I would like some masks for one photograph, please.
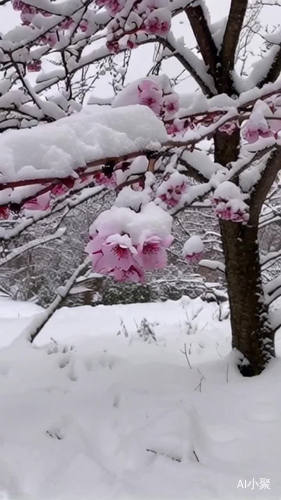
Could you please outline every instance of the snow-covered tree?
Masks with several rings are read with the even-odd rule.
[[[10,223],[0,228],[3,245],[3,262],[25,249],[7,249],[6,244],[37,221],[57,213],[62,214],[106,189],[115,189],[117,194],[114,206],[100,214],[90,227],[90,239],[86,249],[94,271],[111,276],[120,281],[144,281],[146,271],[164,268],[167,263],[167,249],[172,245],[172,222],[174,216],[188,207],[204,210],[212,207],[219,221],[224,261],[208,264],[225,272],[230,304],[233,346],[238,352],[238,365],[242,374],[249,376],[260,373],[274,355],[274,334],[279,322],[277,312],[272,323],[269,308],[280,295],[281,279],[277,277],[263,285],[262,266],[279,258],[279,251],[259,258],[258,228],[279,217],[272,203],[263,208],[276,183],[281,165],[280,135],[281,125],[280,107],[281,103],[281,32],[259,26],[263,50],[256,49],[252,68],[240,57],[245,45],[245,29],[256,27],[260,9],[255,9],[254,24],[247,13],[257,3],[246,0],[231,0],[228,15],[219,23],[211,23],[207,0],[69,0],[62,2],[43,0],[1,0],[1,10],[12,8],[20,18],[13,29],[2,35],[0,42],[0,125],[3,132],[0,138],[1,217]],[[82,108],[87,88],[91,89],[96,75],[104,73],[106,61],[145,44],[155,45],[157,70],[127,85],[124,78],[117,82],[125,87],[109,100],[93,98]],[[183,97],[162,69],[172,58],[195,81],[195,91]],[[182,258],[191,263],[201,261],[204,251],[204,244],[198,234],[192,234],[183,247]],[[89,263],[88,259],[76,271],[30,334],[32,339],[72,285],[79,272]],[[178,37],[174,26],[178,16],[186,25],[187,38]]]

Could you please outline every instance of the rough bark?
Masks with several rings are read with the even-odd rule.
[[[260,374],[274,354],[274,333],[270,325],[268,317],[268,309],[264,301],[264,297],[261,276],[261,268],[259,259],[258,232],[258,216],[247,225],[222,220],[220,224],[225,261],[225,271],[230,305],[232,336],[232,346],[241,353],[239,368],[242,374],[246,376],[251,376]],[[227,138],[218,132],[215,139],[215,160],[225,165],[238,158],[239,150],[239,130],[237,133]]]
[[[227,283],[231,314],[232,346],[242,354],[239,366],[241,373],[246,376],[256,375],[262,372],[268,362],[274,355],[274,333],[271,328],[268,318],[268,309],[265,303],[261,278],[261,273],[257,235],[257,227],[221,221],[221,229],[225,258]]]

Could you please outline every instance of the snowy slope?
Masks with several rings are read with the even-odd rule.
[[[228,321],[218,322],[218,306],[184,298],[176,302],[122,306],[83,307],[60,310],[47,326],[36,346],[27,345],[21,338],[0,350],[1,405],[0,420],[0,498],[12,500],[81,500],[125,499],[150,500],[174,499],[178,500],[281,499],[280,463],[281,459],[281,400],[277,383],[281,375],[280,361],[275,361],[265,374],[252,379],[242,379],[237,372],[229,355],[230,341]],[[0,301],[0,327],[5,324],[6,344],[10,320],[14,319],[10,330],[15,336],[15,322],[18,321],[18,334],[26,326],[28,306],[16,310],[16,304],[3,309]],[[154,334],[143,336],[139,325],[146,316]],[[249,487],[241,488],[246,480]],[[36,305],[31,314],[37,313]]]

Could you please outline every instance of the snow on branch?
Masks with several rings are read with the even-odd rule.
[[[209,260],[205,259],[201,259],[199,263],[199,266],[212,270],[217,270],[223,273],[225,272],[225,266],[222,262],[218,261]]]
[[[66,228],[60,228],[55,232],[46,236],[35,239],[25,244],[13,249],[10,253],[3,258],[0,258],[0,266],[1,266],[5,265],[24,253],[29,250],[46,243],[62,237],[66,230]]]
[[[43,124],[31,129],[16,131],[10,131],[0,137],[0,184],[23,180],[27,181],[37,179],[37,183],[45,178],[63,178],[73,175],[75,178],[75,169],[79,166],[110,157],[117,157],[146,149],[158,150],[160,143],[166,142],[168,137],[162,122],[145,106],[134,105],[119,108],[101,109],[95,106],[88,106],[82,111],[69,117],[59,120],[52,124]]]
[[[55,205],[56,206],[50,208],[45,211],[39,211],[25,218],[18,224],[14,228],[10,229],[0,228],[0,239],[6,241],[11,240],[17,237],[24,232],[24,231],[40,221],[47,219],[53,215],[58,214],[61,212],[67,213],[81,204],[90,199],[105,191],[106,188],[101,186],[95,186],[81,189],[81,193],[70,196],[68,194],[62,197]]]
[[[64,286],[60,287],[57,291],[57,295],[53,301],[44,312],[37,314],[33,319],[30,325],[26,328],[21,337],[33,342],[44,326],[49,320],[53,315],[68,294],[75,283],[77,278],[89,265],[90,260],[87,256],[86,259],[75,270]]]

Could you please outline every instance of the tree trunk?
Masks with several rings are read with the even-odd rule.
[[[226,274],[231,315],[232,345],[241,355],[239,362],[239,369],[244,376],[252,376],[261,373],[270,359],[274,356],[274,335],[268,319],[268,308],[265,303],[261,278],[261,274],[257,236],[257,228],[235,223],[222,221],[220,225],[225,258]]]
[[[245,376],[252,376],[261,373],[270,359],[274,356],[274,333],[270,325],[267,305],[265,304],[261,276],[261,270],[259,258],[258,231],[257,225],[245,225],[228,221],[221,221],[220,225],[226,270],[226,279],[230,306],[232,337],[232,346],[241,353],[239,364],[240,372]],[[239,131],[226,139],[223,134],[217,132],[215,140],[215,160],[224,165],[237,159],[239,152]]]

